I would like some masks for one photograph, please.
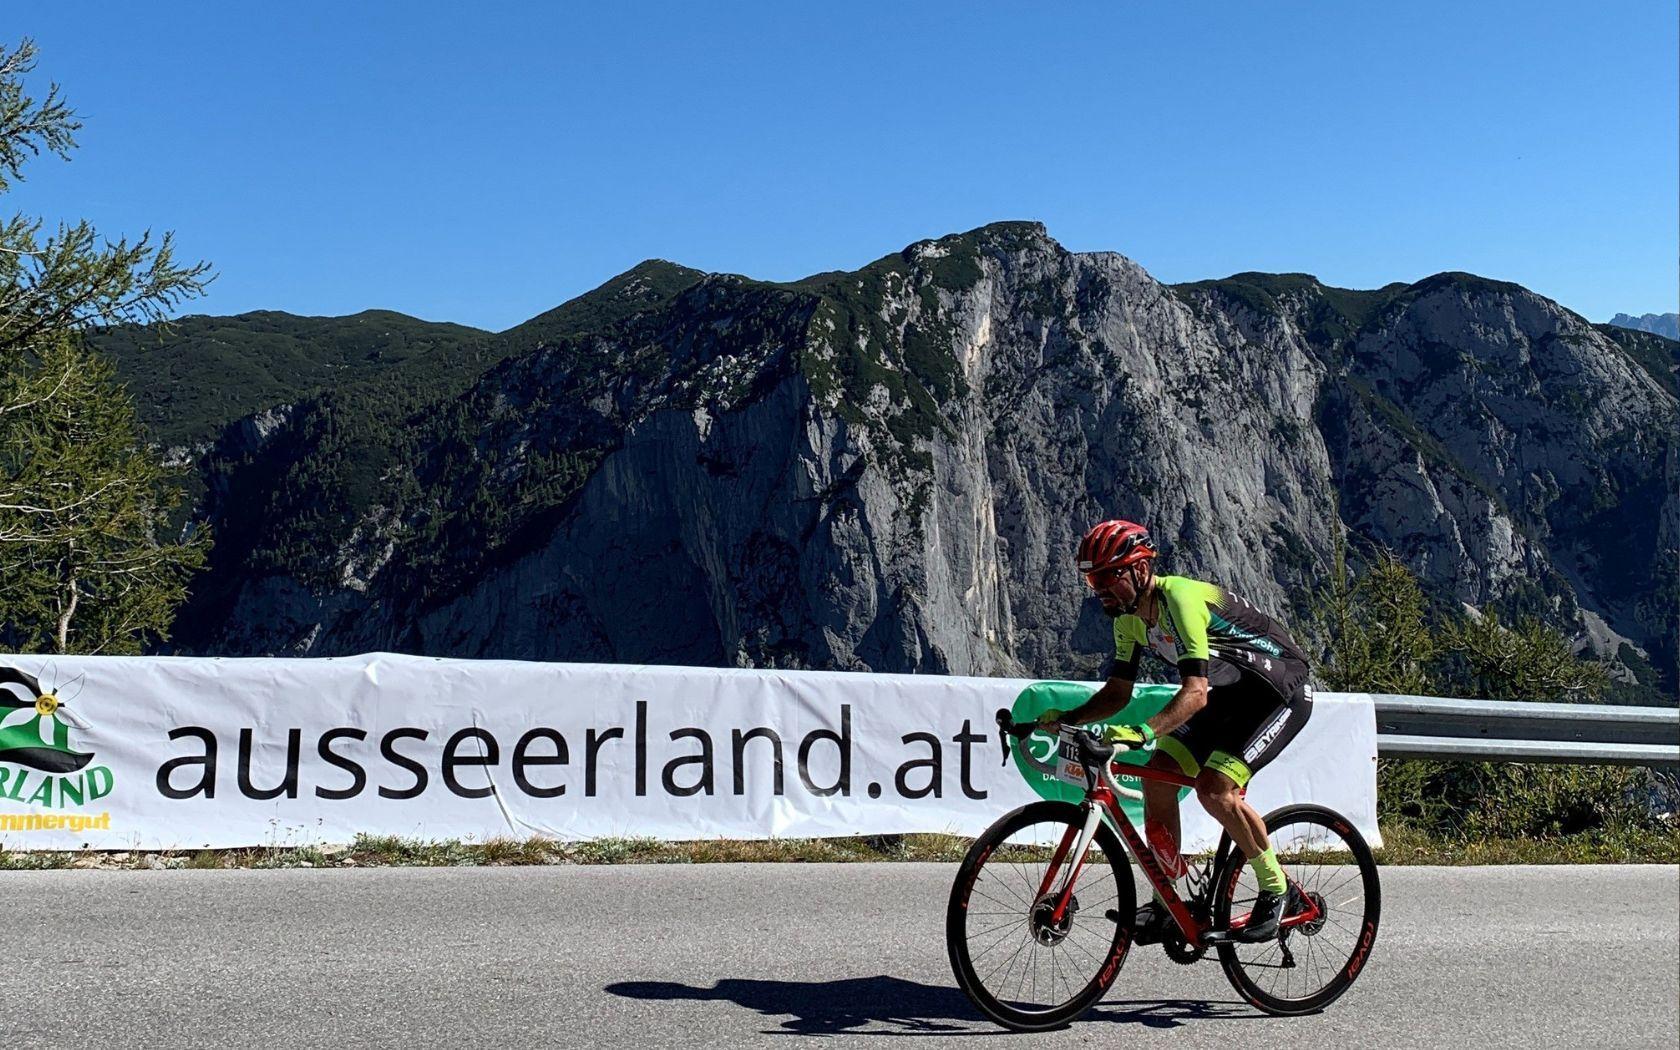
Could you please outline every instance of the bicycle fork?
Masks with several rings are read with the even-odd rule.
[[[1056,903],[1050,919],[1054,923],[1062,923],[1071,900],[1073,888],[1083,868],[1088,852],[1102,819],[1102,812],[1099,806],[1087,803],[1085,821],[1082,827],[1076,828],[1070,825],[1064,835],[1039,887],[1038,901],[1044,901],[1052,892],[1052,886],[1064,866],[1067,874],[1053,896]]]

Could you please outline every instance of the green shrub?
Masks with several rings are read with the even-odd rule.
[[[1535,618],[1524,618],[1507,625],[1493,608],[1476,615],[1455,615],[1429,610],[1415,576],[1388,552],[1381,552],[1362,576],[1352,576],[1338,547],[1335,570],[1317,599],[1312,623],[1320,654],[1320,681],[1330,688],[1385,693],[1451,696],[1476,699],[1582,702],[1598,701],[1610,684],[1603,664],[1578,656],[1562,633]],[[1385,759],[1378,766],[1378,821],[1407,840],[1428,839],[1447,844],[1499,840],[1613,839],[1618,842],[1664,842],[1672,849],[1673,829],[1659,814],[1676,797],[1672,779],[1643,768]]]

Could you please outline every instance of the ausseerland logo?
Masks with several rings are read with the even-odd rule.
[[[7,801],[44,809],[81,810],[111,793],[115,781],[109,766],[91,764],[95,754],[71,747],[71,730],[84,731],[90,727],[72,712],[62,694],[77,697],[85,681],[82,675],[63,685],[43,686],[37,676],[14,666],[0,666],[0,747],[0,806]],[[37,813],[0,813],[0,831],[108,829],[109,815]]]
[[[988,792],[974,783],[977,757],[990,738],[965,719],[960,731],[945,739],[933,732],[912,732],[900,738],[908,751],[892,777],[856,786],[852,778],[854,743],[852,704],[839,704],[838,730],[817,727],[796,740],[768,726],[731,728],[721,739],[697,725],[654,726],[647,700],[635,701],[632,725],[588,726],[566,735],[550,725],[529,728],[513,741],[478,726],[464,727],[439,740],[426,727],[398,726],[376,735],[354,725],[311,730],[313,749],[299,726],[284,729],[284,741],[259,739],[258,727],[238,727],[236,735],[207,726],[177,726],[166,735],[188,751],[159,764],[155,781],[158,794],[170,800],[215,799],[227,786],[229,765],[239,794],[251,800],[296,799],[308,791],[329,802],[353,799],[371,790],[381,799],[410,800],[426,794],[439,773],[444,790],[465,799],[495,796],[489,771],[507,769],[517,792],[534,798],[597,797],[603,780],[628,771],[635,797],[661,791],[671,797],[746,795],[748,782],[768,775],[770,795],[786,796],[796,780],[809,795],[853,797],[855,786],[875,800],[892,791],[895,799],[943,798],[949,785],[971,799],[986,799]]]

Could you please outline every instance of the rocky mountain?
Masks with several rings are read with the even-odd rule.
[[[217,532],[214,559],[178,623],[176,644],[186,652],[339,654],[378,649],[461,656],[1051,676],[1093,674],[1106,644],[1107,622],[1085,597],[1070,556],[1085,525],[1118,514],[1150,523],[1172,570],[1212,577],[1287,618],[1299,618],[1341,535],[1357,555],[1387,546],[1416,569],[1438,602],[1539,614],[1569,628],[1645,687],[1673,692],[1680,522],[1677,343],[1590,322],[1518,286],[1455,273],[1367,292],[1328,288],[1309,276],[1254,274],[1168,287],[1119,254],[1067,252],[1034,223],[1004,223],[911,246],[860,269],[778,284],[648,262],[559,309],[497,336],[380,314],[363,332],[402,331],[402,351],[371,358],[323,335],[358,319],[288,319],[306,364],[288,389],[248,383],[190,419],[181,410],[205,344],[138,330],[110,334],[110,352],[146,342],[150,368],[179,377],[166,401],[137,383],[149,420],[204,482],[199,512]],[[218,354],[254,370],[270,352],[238,334],[284,314],[184,321],[220,333]]]
[[[1662,314],[1650,313],[1636,316],[1623,313],[1616,314],[1609,323],[1618,327],[1651,333],[1672,340],[1680,340],[1680,314],[1671,312]]]

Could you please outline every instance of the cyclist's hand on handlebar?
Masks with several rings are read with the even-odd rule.
[[[1044,710],[1037,717],[1037,722],[1040,727],[1050,728],[1059,724],[1062,717],[1063,713],[1060,709],[1052,707]]]
[[[1154,744],[1157,734],[1146,724],[1140,725],[1106,725],[1101,731],[1102,739],[1107,743],[1125,747],[1132,750],[1142,750]]]

